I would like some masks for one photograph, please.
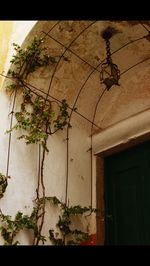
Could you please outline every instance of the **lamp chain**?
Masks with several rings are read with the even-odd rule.
[[[105,39],[106,43],[106,47],[107,59],[106,60],[109,66],[112,62],[112,61],[110,49],[110,43],[109,39]]]

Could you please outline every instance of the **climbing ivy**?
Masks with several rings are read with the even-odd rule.
[[[17,122],[12,128],[11,130],[7,130],[7,133],[9,133],[15,129],[21,129],[25,131],[26,133],[19,136],[18,139],[25,139],[26,144],[37,143],[41,144],[46,150],[48,153],[48,149],[45,144],[48,138],[48,135],[52,135],[53,134],[57,131],[61,129],[61,130],[68,124],[67,120],[69,116],[67,109],[68,107],[66,100],[62,100],[61,106],[59,106],[59,111],[57,115],[57,117],[53,110],[52,106],[53,105],[49,103],[45,103],[45,99],[40,96],[39,95],[35,97],[31,92],[29,89],[24,88],[23,91],[23,102],[21,103],[21,107],[19,112],[15,112],[15,115]],[[29,106],[31,111],[29,113]],[[54,128],[53,132],[52,128]]]
[[[49,65],[50,62],[55,62],[55,58],[54,58],[50,56],[46,53],[47,49],[46,47],[42,47],[41,44],[45,41],[41,38],[37,37],[35,37],[31,43],[27,48],[23,49],[17,44],[13,43],[14,49],[16,53],[15,55],[14,53],[12,60],[9,62],[11,62],[13,67],[14,67],[13,70],[9,70],[8,74],[11,74],[12,76],[13,77],[21,79],[19,80],[27,78],[27,76],[35,71],[40,67],[43,67]],[[10,88],[15,87],[15,86],[10,85]]]
[[[40,195],[40,185],[36,188],[37,197],[34,201],[34,206],[31,215],[24,215],[22,212],[18,211],[14,219],[9,215],[4,215],[0,210],[0,219],[2,223],[0,227],[1,235],[5,241],[4,245],[16,245],[20,243],[16,240],[17,234],[24,229],[30,229],[33,233],[33,245],[38,245],[40,241],[44,244],[46,238],[41,233],[44,221],[45,207],[46,201],[60,208],[60,213],[58,221],[56,225],[59,231],[55,233],[53,229],[49,229],[49,240],[55,245],[75,245],[85,240],[89,239],[89,234],[76,229],[72,231],[71,226],[72,220],[74,216],[83,216],[86,212],[90,211],[92,212],[91,208],[81,207],[80,205],[68,207],[56,197],[48,197],[45,195],[44,176],[44,170],[45,152],[49,152],[47,145],[48,136],[55,134],[59,130],[63,130],[65,126],[71,127],[69,121],[68,102],[64,99],[60,102],[52,100],[47,95],[44,97],[38,92],[32,89],[30,85],[26,82],[29,75],[41,68],[56,64],[57,60],[56,58],[47,54],[48,49],[43,46],[44,39],[42,38],[35,37],[29,46],[23,49],[18,44],[13,44],[16,53],[11,60],[12,66],[8,73],[8,74],[12,81],[7,87],[8,92],[21,95],[22,100],[20,105],[20,109],[15,112],[12,110],[11,115],[16,117],[16,123],[6,132],[10,134],[15,130],[21,133],[18,139],[24,139],[26,144],[40,144],[43,148],[38,183],[41,183],[42,198]],[[1,174],[0,175],[0,199],[7,188],[7,177]],[[68,60],[65,57],[64,60]]]
[[[45,240],[46,241],[45,237],[41,235],[39,236],[38,234],[38,230],[37,221],[36,219],[38,210],[37,208],[33,208],[33,210],[30,216],[28,215],[23,215],[23,213],[19,211],[17,213],[13,221],[12,218],[12,217],[8,215],[4,215],[1,210],[0,216],[2,224],[0,227],[1,235],[3,238],[5,242],[3,243],[6,245],[15,245],[19,244],[19,241],[14,241],[15,238],[18,233],[22,230],[26,228],[27,229],[31,229],[36,237],[39,237],[43,244]]]
[[[90,207],[82,207],[79,205],[69,207],[65,204],[55,197],[45,197],[45,200],[51,202],[59,207],[61,211],[59,217],[58,221],[56,225],[59,231],[60,232],[54,232],[53,228],[49,230],[49,238],[55,246],[56,245],[77,245],[84,241],[89,240],[90,238],[90,234],[89,236],[88,232],[84,232],[80,230],[75,229],[73,230],[71,229],[72,221],[75,216],[82,217],[85,213],[89,212],[91,213],[95,211],[95,209],[91,209]],[[61,235],[61,238],[57,237]]]
[[[0,173],[0,197],[1,199],[4,195],[4,193],[6,189],[8,184],[8,180],[6,179],[10,178],[10,176],[6,176]]]
[[[44,244],[46,241],[46,237],[40,234],[39,233],[37,222],[39,218],[38,216],[39,210],[44,202],[49,202],[53,205],[59,207],[61,215],[59,215],[58,221],[56,225],[59,231],[55,232],[53,229],[49,229],[49,239],[53,245],[78,245],[82,242],[90,239],[90,235],[86,232],[81,231],[76,229],[72,230],[71,227],[74,216],[80,216],[90,211],[91,213],[91,208],[85,207],[81,207],[80,205],[68,207],[63,203],[55,196],[53,197],[48,197],[40,198],[36,203],[36,207],[33,208],[31,215],[24,215],[22,212],[18,211],[14,219],[9,215],[4,215],[0,209],[0,219],[2,223],[0,227],[1,235],[4,240],[4,245],[18,245],[20,241],[15,240],[17,235],[21,230],[28,229],[33,232],[33,237],[35,237]],[[92,212],[96,211],[92,208]]]
[[[23,50],[17,44],[13,44],[17,55],[13,55],[13,59],[11,61],[13,70],[9,70],[9,75],[13,78],[13,82],[7,86],[7,91],[12,91],[16,90],[22,92],[22,102],[20,105],[20,111],[15,112],[15,116],[17,123],[9,130],[6,131],[9,133],[15,129],[20,129],[27,133],[20,135],[19,139],[25,139],[26,144],[37,143],[41,144],[48,152],[48,147],[44,144],[47,142],[48,136],[53,134],[59,130],[63,130],[64,127],[69,124],[68,119],[69,119],[68,106],[67,102],[64,98],[60,104],[56,101],[52,101],[44,97],[26,85],[26,80],[29,74],[42,67],[48,66],[51,63],[56,63],[55,58],[44,53],[48,49],[45,47],[41,47],[42,42],[43,44],[43,39],[35,37],[32,42],[27,48]],[[57,112],[53,110],[57,107]]]

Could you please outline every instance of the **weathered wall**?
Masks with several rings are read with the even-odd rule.
[[[10,22],[8,21],[9,22],[0,21],[0,35],[1,39],[0,48],[0,59],[1,57],[0,64],[0,74],[3,70],[4,72],[4,69],[7,57],[9,51],[10,41],[10,37],[12,33],[12,30],[13,26],[11,20]],[[2,83],[4,78],[0,76],[0,89],[2,85]]]
[[[36,21],[0,21],[0,35],[1,39],[0,48],[0,59],[1,57],[0,64],[0,73],[6,74],[10,66],[10,61],[12,57],[14,51],[13,50],[13,43],[17,43],[18,45],[22,45],[22,43],[34,25],[35,25]],[[5,78],[0,76],[0,89],[2,86],[4,79]]]
[[[16,29],[10,24],[8,28],[9,33],[6,39],[7,45],[5,53],[9,56],[4,60],[5,70],[9,69],[9,63],[12,53],[12,42],[21,44],[25,38],[24,46],[29,43],[35,35],[41,35],[43,31],[47,32],[53,27],[51,34],[53,38],[46,37],[44,46],[48,46],[48,53],[61,60],[56,68],[52,63],[46,70],[41,69],[28,78],[30,83],[46,93],[51,83],[50,94],[60,100],[66,98],[72,107],[78,97],[76,106],[78,111],[83,115],[92,121],[96,105],[104,87],[100,82],[99,77],[99,72],[94,70],[90,65],[97,66],[99,59],[103,59],[105,55],[104,50],[104,44],[101,40],[100,35],[100,31],[111,22],[97,22],[93,24],[89,21],[62,21],[59,25],[55,26],[56,21],[43,21],[37,23],[28,36],[27,35],[35,22],[16,22]],[[147,60],[142,66],[139,64],[135,71],[133,68],[128,74],[122,75],[120,82],[120,87],[113,87],[110,91],[105,93],[99,105],[98,106],[94,122],[104,130],[93,137],[93,207],[96,207],[96,160],[94,155],[104,150],[116,145],[120,142],[124,142],[145,132],[149,132],[148,121],[149,113],[145,109],[149,108],[150,101],[149,92],[150,85],[149,80],[149,65]],[[38,149],[35,145],[26,146],[22,140],[17,140],[18,133],[13,132],[12,137],[9,174],[11,177],[5,196],[1,200],[1,209],[6,214],[14,215],[18,210],[30,214],[36,194],[37,181]],[[68,186],[68,198],[69,206],[76,205],[89,206],[91,203],[91,167],[90,146],[91,124],[85,119],[77,114],[73,113],[71,120],[72,127],[69,131],[69,146],[68,169],[69,173]],[[46,156],[44,171],[44,178],[47,196],[56,196],[63,201],[65,200],[66,174],[67,169],[66,129],[49,138],[48,144],[49,152]],[[5,173],[6,169],[8,140],[8,135],[4,133],[9,127],[12,98],[5,93],[5,83],[0,95],[1,116],[0,129],[0,171]],[[121,69],[123,71],[148,55],[149,51],[148,41],[144,39],[143,43],[129,47],[114,55],[114,59]],[[145,29],[136,25],[134,29],[125,22],[121,24],[111,23],[123,31],[123,36],[115,37],[112,43],[113,52],[130,39],[138,38],[145,33]],[[55,207],[52,209],[51,218],[48,215],[48,205],[47,212],[43,230],[43,234],[48,235],[48,230],[55,227],[57,215]],[[88,219],[85,220],[83,227],[89,227],[89,233],[96,233],[95,213],[89,223]],[[87,63],[68,51],[56,41],[53,39],[56,39],[66,45],[72,44],[71,49],[86,61]],[[28,238],[25,233],[21,233],[19,239],[21,244],[32,244],[32,237]],[[84,33],[78,37],[79,32],[85,28]],[[63,52],[67,59],[60,57]],[[16,104],[16,109],[19,105],[19,98]],[[129,118],[141,112],[137,117]],[[97,128],[93,127],[96,133]],[[56,69],[54,77],[52,75]]]
[[[33,201],[36,197],[36,192],[38,172],[38,145],[31,145],[27,146],[22,140],[16,140],[20,133],[16,132],[12,132],[9,167],[8,174],[12,177],[8,182],[8,187],[4,196],[1,200],[1,208],[4,214],[12,215],[12,218],[19,210],[25,214],[30,214],[33,206]],[[82,120],[75,116],[72,122],[72,129],[70,130],[69,155],[69,169],[68,192],[68,200],[69,206],[75,205],[88,206],[90,205],[90,156],[87,150],[89,149],[89,145],[86,140],[88,136],[88,130],[89,125],[84,124]],[[67,159],[66,154],[66,129],[49,138],[48,144],[49,152],[46,156],[44,167],[44,179],[46,190],[46,196],[57,196],[61,201],[65,202],[66,176]],[[0,172],[6,174],[8,141],[9,135],[5,133],[10,125],[10,116],[8,116],[12,109],[12,104],[13,96],[11,96],[5,92],[5,86],[7,81],[4,85],[0,95],[0,103],[2,111],[2,116],[0,126],[0,133],[1,137],[0,146],[1,151],[0,168]],[[49,204],[46,207],[47,212],[43,229],[42,234],[49,236],[48,230],[51,228],[55,228],[58,217],[57,209],[51,206],[50,215],[49,217]],[[49,75],[53,68],[53,67],[45,71],[41,70],[30,78],[30,82],[35,84],[44,89],[48,87],[49,81]],[[26,37],[26,32],[23,30],[25,26],[23,22],[16,30],[11,37],[10,43],[13,42],[21,44],[23,40],[23,36]],[[17,238],[20,242],[20,244],[32,244],[32,234],[26,234],[26,231],[19,234]],[[80,230],[87,228],[89,226],[88,217],[83,224],[81,224]],[[20,98],[17,98],[15,109],[16,111],[18,109],[20,102]],[[80,225],[80,221],[76,219],[76,225]],[[8,58],[13,54],[9,51]],[[50,243],[47,236],[47,245]],[[31,34],[31,40],[35,35]],[[0,242],[2,245],[3,241],[0,236],[1,241]],[[15,117],[13,120],[13,125],[15,122]],[[6,67],[9,66],[7,61]]]

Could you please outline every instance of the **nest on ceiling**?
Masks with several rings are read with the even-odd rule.
[[[111,38],[113,36],[118,33],[119,33],[121,32],[113,27],[109,26],[101,32],[101,35],[103,39],[107,40]]]

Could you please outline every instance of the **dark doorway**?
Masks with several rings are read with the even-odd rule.
[[[105,209],[105,239],[106,245],[150,245],[150,142],[146,142],[144,143],[132,148],[108,157],[104,158],[104,171]]]

